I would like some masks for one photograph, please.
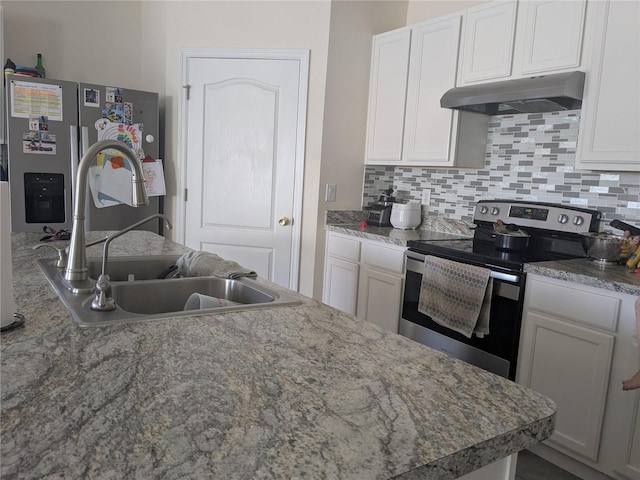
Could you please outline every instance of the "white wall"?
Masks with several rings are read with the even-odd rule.
[[[135,89],[142,89],[144,82],[141,65],[142,52],[140,46],[142,37],[141,20],[141,2],[100,2],[3,0],[5,57],[11,58],[16,65],[35,66],[37,53],[42,53],[47,77],[62,80],[101,83]]]
[[[314,297],[320,299],[322,294],[325,241],[324,221],[326,209],[359,209],[361,205],[364,168],[364,157],[372,36],[405,25],[407,1],[361,1],[353,2],[341,1],[332,3],[325,100],[324,108],[321,170],[319,180],[315,258]],[[325,203],[325,187],[327,183],[337,184],[336,202]]]
[[[463,10],[470,7],[487,2],[487,0],[411,0],[408,7],[406,20],[408,25],[451,13]]]

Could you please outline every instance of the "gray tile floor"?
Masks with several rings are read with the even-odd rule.
[[[526,450],[518,453],[516,472],[516,480],[580,480],[579,477],[569,473],[553,464]]]

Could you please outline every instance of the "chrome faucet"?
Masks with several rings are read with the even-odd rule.
[[[108,251],[110,243],[115,239],[128,232],[155,218],[163,218],[167,229],[173,229],[172,225],[169,219],[164,214],[153,214],[109,236],[104,243],[101,274],[98,279],[95,286],[95,296],[91,304],[91,310],[106,311],[114,310],[116,306],[111,294],[111,287],[109,275],[107,273]]]
[[[131,149],[124,143],[114,140],[103,140],[95,143],[89,147],[79,163],[76,181],[73,222],[67,266],[64,271],[63,279],[66,287],[74,293],[91,293],[94,289],[94,284],[88,278],[88,271],[86,263],[85,219],[85,207],[89,169],[96,155],[106,149],[115,149],[122,153],[131,166],[132,176],[133,207],[140,207],[148,204],[148,199],[145,187],[141,161]]]

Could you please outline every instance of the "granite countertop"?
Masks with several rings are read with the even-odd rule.
[[[439,241],[446,240],[452,240],[470,238],[472,233],[464,235],[457,231],[444,232],[424,229],[406,230],[397,229],[389,227],[366,226],[362,227],[356,224],[331,224],[325,226],[325,230],[377,241],[402,246],[407,246],[407,242],[411,240]]]
[[[300,295],[301,305],[148,321],[106,327],[78,328],[36,264],[36,259],[52,257],[50,249],[32,250],[41,234],[12,234],[14,293],[17,311],[27,316],[25,325],[1,336],[1,478],[249,478],[452,479],[547,438],[554,428],[556,407],[549,399],[526,388]],[[148,232],[132,232],[112,242],[112,256],[172,253],[183,253],[188,249]],[[89,256],[99,256],[99,246],[90,248]],[[88,241],[98,237],[96,232],[89,232]]]
[[[602,264],[587,258],[578,259],[532,263],[525,265],[525,272],[577,283],[627,294],[640,296],[640,274],[620,264]]]

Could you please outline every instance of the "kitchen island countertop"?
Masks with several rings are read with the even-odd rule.
[[[51,257],[51,249],[32,250],[41,234],[12,234],[15,309],[26,316],[25,326],[1,335],[1,475],[3,479],[51,477],[72,478],[247,478],[448,479],[457,477],[541,441],[552,433],[557,408],[549,399],[526,388],[350,316],[302,295],[298,306],[147,321],[118,326],[78,328],[40,270],[35,260]],[[111,256],[187,252],[186,248],[149,232],[131,232],[113,242]],[[101,247],[91,247],[88,256],[100,256]],[[88,241],[99,237],[99,232],[90,232]]]

